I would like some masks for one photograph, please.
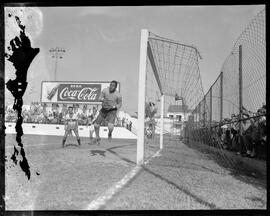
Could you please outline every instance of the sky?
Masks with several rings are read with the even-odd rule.
[[[188,45],[196,46],[202,57],[199,64],[203,87],[205,94],[219,75],[223,63],[232,50],[234,43],[241,33],[256,14],[263,9],[264,5],[246,5],[237,6],[141,6],[123,7],[117,6],[109,7],[40,7],[24,12],[31,17],[25,24],[31,36],[32,46],[40,48],[40,52],[31,64],[28,74],[29,85],[24,97],[25,105],[33,101],[40,101],[41,87],[41,81],[54,81],[55,62],[49,51],[51,48],[60,47],[67,50],[57,64],[57,81],[107,81],[116,80],[120,82],[123,103],[122,110],[132,114],[138,110],[138,85],[141,29],[146,29],[160,36],[172,39]],[[5,78],[14,78],[14,70],[10,64],[6,63]],[[10,93],[6,90],[6,104],[12,102]],[[6,24],[6,31],[13,28],[10,24]]]

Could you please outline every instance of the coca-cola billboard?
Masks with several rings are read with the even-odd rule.
[[[97,104],[101,103],[99,99],[101,94],[102,90],[110,85],[110,82],[87,82],[89,83],[83,82],[42,82],[42,89],[41,102],[48,103],[88,103]],[[118,89],[119,91],[119,87],[118,85]]]

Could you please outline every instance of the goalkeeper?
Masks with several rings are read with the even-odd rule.
[[[102,101],[102,107],[99,112],[99,114],[95,122],[94,128],[95,128],[96,139],[96,143],[100,145],[100,135],[99,137],[100,126],[103,121],[108,122],[108,140],[111,141],[112,137],[112,133],[114,128],[114,124],[117,113],[117,109],[118,110],[121,108],[122,104],[122,97],[118,90],[117,92],[116,89],[118,84],[117,81],[113,80],[112,82],[111,80],[110,86],[104,89],[103,90],[99,99]]]

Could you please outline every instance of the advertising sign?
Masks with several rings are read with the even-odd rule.
[[[99,104],[101,103],[99,99],[102,91],[105,88],[109,87],[110,83],[111,82],[69,82],[71,81],[64,82],[48,81],[44,81],[41,85],[41,102],[46,103],[80,103],[95,104]],[[117,90],[119,91],[120,87],[118,82]]]

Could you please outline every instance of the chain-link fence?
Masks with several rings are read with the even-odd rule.
[[[265,148],[266,138],[266,57],[265,30],[265,9],[258,13],[256,17],[252,20],[238,38],[235,43],[231,52],[225,61],[218,77],[207,93],[193,111],[186,128],[186,138],[190,141],[196,141],[211,145],[235,151],[239,154],[250,156],[256,156],[257,149],[261,147]]]

